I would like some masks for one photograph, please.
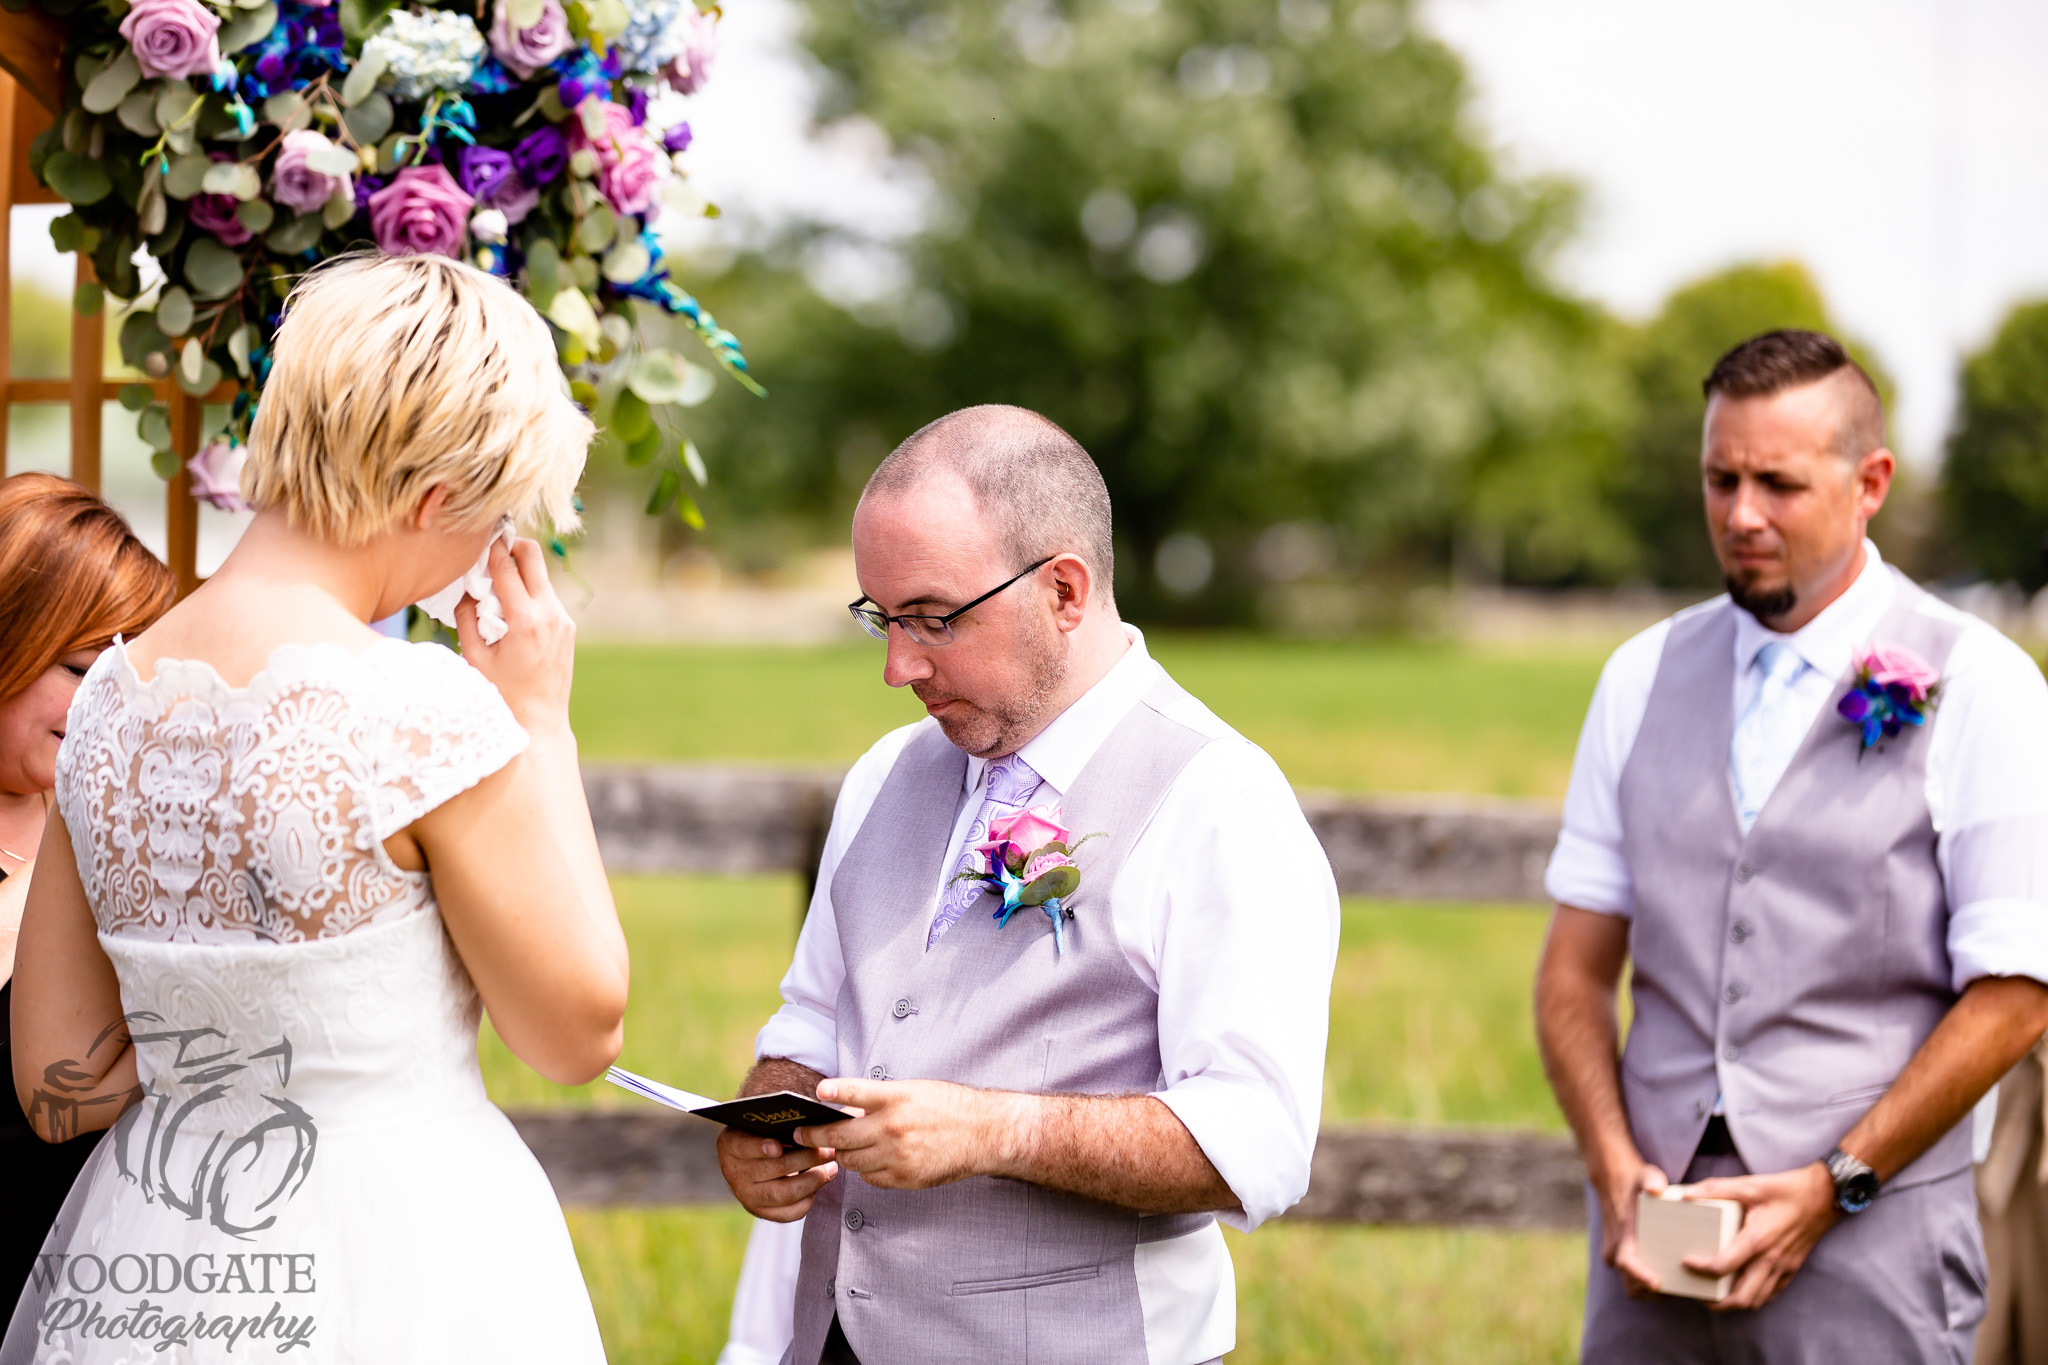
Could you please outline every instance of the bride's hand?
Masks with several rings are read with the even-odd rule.
[[[464,657],[494,684],[521,725],[529,731],[567,727],[569,697],[573,678],[575,626],[548,580],[542,548],[532,539],[516,539],[509,551],[502,541],[493,541],[488,565],[508,629],[495,644],[485,644],[477,628],[477,602],[466,596],[457,607],[458,636]]]

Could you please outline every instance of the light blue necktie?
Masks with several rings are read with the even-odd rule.
[[[954,863],[954,872],[981,872],[986,859],[973,851],[987,836],[993,819],[1025,809],[1042,784],[1042,778],[1015,752],[989,764],[985,770],[986,794]],[[952,880],[942,895],[941,906],[928,932],[928,950],[960,919],[976,896],[984,890],[982,882],[970,880]]]
[[[1758,650],[1754,663],[1765,675],[1735,727],[1731,743],[1730,766],[1740,825],[1747,834],[1798,750],[1810,721],[1796,701],[1794,686],[1807,666],[1796,651],[1782,641],[1768,641]]]

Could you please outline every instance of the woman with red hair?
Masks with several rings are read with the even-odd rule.
[[[78,485],[48,474],[28,473],[0,480],[0,705],[0,1076],[9,1070],[9,1019],[16,933],[51,799],[57,755],[73,694],[94,660],[118,636],[135,636],[173,604],[174,578],[110,507]],[[89,1134],[52,1147],[36,1137],[11,1090],[0,1096],[0,1304],[11,1309],[58,1208],[99,1135]]]

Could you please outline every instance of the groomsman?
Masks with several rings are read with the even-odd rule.
[[[1729,591],[1630,640],[1605,666],[1580,742],[1547,888],[1558,903],[1537,980],[1537,1022],[1547,1070],[1589,1166],[1593,1244],[1582,1357],[1588,1362],[1967,1362],[1984,1303],[1985,1266],[1971,1188],[1970,1109],[2048,1027],[2048,687],[2030,658],[1982,622],[1944,606],[1884,563],[1865,533],[1895,473],[1877,390],[1834,340],[1812,332],[1772,332],[1733,348],[1707,376],[1702,465],[1707,521]],[[1635,1243],[1635,1198],[1670,1181],[1744,1205],[1745,1222],[1731,1245],[1693,1268],[1736,1278],[1718,1306],[1661,1294]],[[1634,1022],[1617,1061],[1616,990],[1629,963]]]
[[[1249,1231],[1305,1193],[1319,1112],[1339,909],[1331,869],[1277,766],[1169,678],[1115,611],[1109,496],[1088,454],[1051,421],[1015,407],[979,407],[945,416],[912,436],[874,472],[855,515],[856,619],[887,646],[884,681],[914,690],[930,718],[884,737],[850,772],[838,800],[808,918],[743,1094],[796,1088],[864,1115],[796,1134],[817,1150],[792,1150],[729,1130],[719,1139],[722,1168],[740,1203],[765,1220],[805,1219],[792,1348],[794,1365],[952,1361],[1172,1365],[1214,1361],[1235,1345],[1234,1277],[1218,1221]],[[1024,882],[1058,899],[1018,896]]]

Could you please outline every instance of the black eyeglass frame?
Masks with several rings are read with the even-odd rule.
[[[914,642],[929,647],[940,647],[953,642],[952,622],[971,610],[993,598],[1059,557],[1055,554],[1044,558],[982,595],[944,615],[910,613],[891,615],[884,613],[865,595],[848,604],[848,611],[870,637],[886,642],[889,624],[899,625]],[[914,629],[912,623],[920,624],[935,638],[927,640]],[[862,603],[871,603],[869,609],[862,609]],[[881,631],[874,629],[879,622]]]

